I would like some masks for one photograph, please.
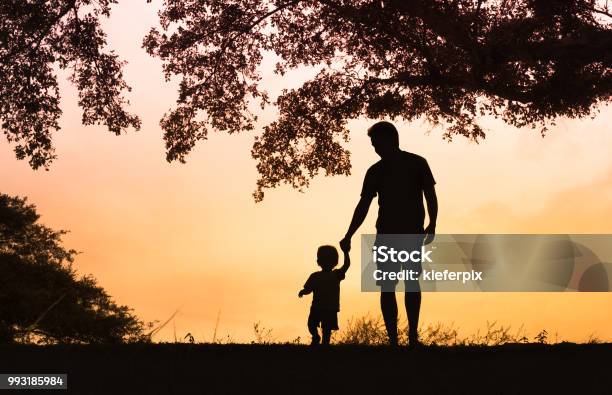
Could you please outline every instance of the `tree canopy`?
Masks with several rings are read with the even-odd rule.
[[[256,139],[252,152],[260,175],[255,198],[262,199],[264,190],[286,182],[298,188],[308,185],[309,179],[321,171],[327,174],[347,174],[350,170],[349,153],[341,146],[348,138],[347,121],[361,116],[410,120],[423,117],[433,124],[444,124],[446,139],[460,134],[476,141],[485,135],[477,120],[478,116],[493,115],[514,126],[538,125],[560,116],[579,117],[591,114],[598,102],[609,102],[611,93],[612,35],[607,4],[589,0],[414,0],[263,0],[166,0],[160,15],[163,32],[153,28],[143,43],[147,50],[164,61],[166,76],[181,75],[177,106],[162,118],[169,160],[182,160],[198,140],[205,139],[210,129],[232,132],[253,129],[256,116],[248,111],[248,100],[259,99],[264,106],[269,101],[264,87],[260,86],[259,66],[264,51],[271,51],[280,58],[275,71],[280,74],[299,66],[320,66],[318,75],[297,89],[286,90],[274,101],[280,114]]]
[[[3,0],[0,4],[0,119],[2,130],[10,142],[15,144],[15,154],[18,159],[27,159],[32,168],[47,167],[55,157],[51,134],[60,128],[58,120],[62,113],[60,106],[60,95],[57,78],[58,69],[69,70],[71,81],[79,90],[79,106],[83,109],[82,120],[84,125],[105,124],[112,133],[119,134],[131,126],[139,130],[141,122],[138,117],[127,112],[126,107],[128,103],[122,94],[130,89],[123,79],[122,72],[123,64],[113,52],[105,50],[106,37],[100,26],[100,18],[110,16],[110,6],[118,0]]]
[[[92,276],[78,277],[71,264],[77,251],[65,249],[61,243],[62,231],[55,231],[39,223],[39,217],[34,206],[29,204],[22,198],[0,194],[0,343],[15,342],[59,343],[108,343],[145,341],[149,338],[143,332],[146,325],[135,316],[128,307],[117,305]]]
[[[350,138],[346,121],[360,117],[412,120],[420,118],[445,128],[445,139],[460,135],[476,141],[486,136],[477,118],[488,115],[498,117],[510,125],[540,128],[559,117],[582,117],[595,114],[598,104],[610,102],[612,87],[612,16],[606,0],[165,0],[159,15],[161,28],[152,28],[142,44],[150,54],[162,60],[166,77],[179,76],[180,83],[176,106],[161,118],[169,161],[183,161],[198,141],[206,139],[210,131],[235,132],[254,130],[258,118],[251,105],[275,105],[279,116],[256,135],[252,152],[260,176],[254,198],[261,200],[264,189],[286,183],[302,189],[315,174],[349,174],[351,157],[342,144]],[[121,76],[121,63],[113,53],[104,53],[105,39],[98,18],[108,15],[113,0],[9,0],[0,5],[0,100],[3,128],[10,140],[18,142],[17,157],[28,157],[33,167],[45,165],[52,159],[50,131],[58,128],[57,86],[52,64],[71,69],[80,92],[85,123],[103,122],[116,134],[130,126],[139,127],[139,120],[126,112],[122,93],[128,89]],[[305,66],[318,68],[318,75],[298,88],[284,91],[276,98],[270,98],[261,82],[261,63],[265,53],[274,53],[279,59],[274,71],[280,74]]]

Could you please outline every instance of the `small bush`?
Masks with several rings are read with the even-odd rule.
[[[510,325],[500,325],[497,321],[487,322],[484,331],[478,330],[472,334],[462,337],[459,332],[459,328],[455,327],[454,323],[446,324],[439,322],[420,326],[419,339],[424,345],[433,346],[497,346],[512,343],[529,343],[529,338],[522,324],[515,332]],[[371,346],[384,345],[388,343],[386,331],[383,321],[380,317],[373,317],[369,314],[362,317],[352,318],[348,320],[341,330],[334,334],[333,342],[338,344],[361,345],[367,345]],[[405,318],[398,321],[398,338],[399,344],[407,344],[407,326]],[[534,337],[533,341],[542,344],[548,343],[548,333],[544,329]],[[592,343],[602,342],[597,338],[593,336],[588,341]]]

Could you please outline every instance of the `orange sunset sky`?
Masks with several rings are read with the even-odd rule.
[[[191,332],[198,341],[211,341],[219,310],[218,338],[229,335],[237,341],[253,340],[252,325],[258,321],[272,329],[275,340],[307,339],[306,319],[311,298],[297,299],[297,293],[310,273],[316,270],[315,255],[318,245],[338,242],[346,231],[367,168],[378,159],[364,133],[373,120],[361,119],[350,122],[352,165],[351,177],[316,178],[304,194],[286,187],[267,191],[265,201],[256,205],[251,197],[257,176],[250,151],[255,134],[214,134],[195,148],[186,164],[166,163],[159,119],[175,102],[177,81],[164,82],[160,62],[148,56],[139,46],[149,28],[156,25],[161,0],[148,4],[143,0],[120,3],[105,24],[110,46],[128,63],[124,76],[133,89],[130,95],[131,110],[143,118],[143,130],[116,137],[101,127],[83,127],[75,89],[61,76],[63,111],[62,130],[53,135],[58,157],[48,172],[31,170],[25,161],[17,161],[5,138],[0,139],[0,192],[28,197],[37,207],[46,226],[72,231],[65,238],[65,246],[82,251],[74,265],[82,275],[91,273],[119,303],[130,305],[143,320],[164,320],[179,309],[174,323],[167,326],[155,339],[166,340]],[[438,233],[612,233],[612,133],[612,107],[603,107],[596,119],[558,120],[545,139],[532,129],[516,129],[493,119],[481,120],[488,132],[487,139],[478,145],[459,138],[450,143],[441,140],[442,130],[431,130],[423,123],[397,124],[402,148],[426,157],[436,178],[439,203]],[[457,294],[441,293],[423,295],[422,323],[453,322],[466,336],[491,321],[525,327],[531,337],[543,328],[565,340],[586,340],[592,333],[602,339],[612,341],[612,293],[495,294],[491,293]],[[359,292],[358,237],[354,238],[353,264],[342,287],[340,325],[353,316],[379,312],[377,294]],[[273,58],[267,56],[262,67],[264,82],[273,97],[282,89],[297,86],[312,75],[312,71],[298,70],[282,78],[271,73]],[[360,233],[374,233],[375,205]],[[271,106],[261,114],[260,127],[275,118],[275,109]]]

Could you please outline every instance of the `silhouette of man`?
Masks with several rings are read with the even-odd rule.
[[[438,208],[434,178],[427,162],[423,157],[400,150],[398,133],[394,125],[388,122],[378,122],[368,129],[368,135],[376,152],[382,159],[369,168],[365,176],[360,200],[355,209],[348,231],[340,244],[343,248],[350,249],[351,238],[362,224],[366,217],[373,198],[378,196],[379,209],[376,225],[377,234],[409,234],[422,236],[415,236],[419,245],[430,243],[434,239]],[[395,346],[398,340],[397,323],[398,308],[395,293],[397,282],[382,284],[380,300],[382,313],[390,344]],[[421,292],[417,281],[406,285],[405,304],[408,320],[408,338],[411,345],[418,345],[418,324],[421,301]],[[425,211],[423,201],[424,194],[429,216],[429,225],[424,229]]]

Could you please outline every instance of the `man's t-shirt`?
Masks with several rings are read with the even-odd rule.
[[[311,274],[304,286],[304,290],[313,290],[313,295],[312,308],[319,310],[335,311],[339,311],[340,282],[345,278],[345,274],[343,270],[336,269],[331,271],[319,271]]]
[[[379,210],[376,225],[378,233],[423,233],[423,227],[425,215],[423,200],[423,188],[434,186],[435,182],[427,161],[422,157],[402,150],[398,160],[388,161],[380,160],[369,168],[365,177],[361,196],[373,198],[378,195]]]

